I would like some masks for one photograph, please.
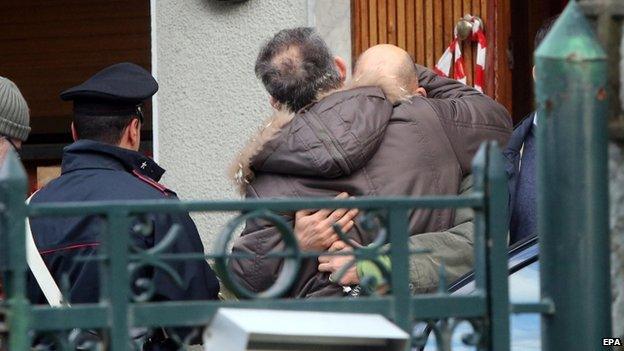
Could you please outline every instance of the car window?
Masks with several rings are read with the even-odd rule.
[[[519,315],[511,315],[510,325],[511,331],[511,351],[528,351],[541,350],[541,345],[540,332],[541,328],[540,321],[540,316],[536,314],[523,314]],[[539,301],[540,292],[539,275],[539,261],[535,261],[511,274],[509,280],[509,292],[510,302],[515,303],[520,303],[535,302]],[[477,349],[473,347],[464,345],[461,338],[472,332],[472,328],[469,323],[465,322],[457,326],[452,338],[452,350],[464,351]],[[474,282],[473,280],[456,291],[454,294],[470,294],[474,292]],[[430,334],[425,351],[437,350],[435,337]]]
[[[509,294],[510,302],[517,303],[539,302],[540,296],[539,264],[539,260],[532,263],[515,272],[510,276],[509,283]]]
[[[512,351],[533,351],[541,350],[541,319],[539,314],[520,314],[511,316],[510,325],[511,331]],[[537,261],[519,270],[510,276],[509,287],[510,302],[517,303],[538,302],[540,295],[539,266],[539,261]]]

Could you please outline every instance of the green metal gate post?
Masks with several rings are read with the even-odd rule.
[[[8,257],[6,277],[8,281],[6,283],[9,310],[8,315],[9,337],[9,350],[25,350],[24,346],[28,344],[29,312],[30,307],[26,297],[26,277],[27,271],[25,229],[25,217],[26,213],[25,198],[27,187],[27,177],[24,169],[15,153],[11,151],[7,156],[4,164],[0,169],[0,198],[3,208],[3,220],[4,226],[1,228],[3,239],[0,245],[7,245],[3,251],[7,253]]]
[[[132,316],[129,312],[129,304],[131,297],[131,283],[128,268],[129,261],[128,256],[128,250],[130,246],[130,238],[127,233],[130,227],[130,221],[127,212],[122,211],[118,211],[112,208],[108,213],[107,217],[108,223],[107,237],[103,240],[109,261],[104,264],[102,273],[106,280],[103,285],[105,292],[105,301],[110,304],[109,315],[111,323],[114,327],[110,331],[110,350],[119,350],[130,349],[130,331]]]
[[[544,350],[596,350],[601,348],[601,338],[609,336],[611,331],[610,312],[608,209],[607,170],[607,124],[609,111],[606,91],[607,77],[606,56],[587,21],[575,1],[571,1],[535,54],[537,79],[536,90],[539,109],[537,125],[538,141],[538,198],[542,300],[554,302],[555,313],[542,316],[542,338]]]
[[[409,280],[404,278],[409,276],[409,247],[406,245],[391,245],[391,254],[392,263],[391,280],[392,292],[394,296],[394,322],[400,327],[409,333],[413,323],[411,313]],[[389,210],[387,223],[390,235],[391,242],[396,243],[404,243],[408,242],[408,211],[405,209],[394,208]]]
[[[487,217],[486,248],[487,286],[489,311],[490,335],[490,350],[505,351],[510,349],[510,339],[508,271],[506,263],[508,250],[507,243],[507,213],[508,201],[507,178],[504,167],[505,161],[497,143],[493,142],[489,144],[487,168],[487,186],[486,190],[487,200]]]

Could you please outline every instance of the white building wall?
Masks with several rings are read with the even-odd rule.
[[[351,28],[351,9],[350,0],[308,0],[309,8],[309,25],[316,27],[320,34],[325,40],[332,50],[333,54],[341,57],[347,61],[348,65],[348,71],[351,72],[351,57],[352,53]]]
[[[256,56],[261,45],[280,29],[317,23],[321,25],[321,33],[326,36],[330,44],[338,46],[338,54],[350,60],[350,0],[250,0],[239,3],[213,0],[153,0],[153,38],[154,70],[160,85],[157,101],[155,143],[157,160],[167,170],[162,183],[174,189],[182,199],[218,199],[237,198],[237,194],[225,174],[227,167],[239,150],[270,112],[267,94],[253,72]],[[194,215],[207,250],[212,249],[212,242],[228,217],[228,215]],[[324,25],[339,26],[338,30],[327,29]],[[328,23],[328,14],[335,14]]]

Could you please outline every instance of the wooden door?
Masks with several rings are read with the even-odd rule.
[[[397,45],[407,50],[416,62],[432,68],[452,40],[454,26],[463,15],[467,13],[481,17],[484,21],[489,46],[486,67],[486,80],[485,91],[511,110],[511,75],[508,56],[508,41],[510,30],[510,0],[352,0],[352,43],[354,60],[366,49],[377,44],[388,43]],[[468,84],[472,84],[473,80],[476,55],[476,43],[465,41],[462,46]]]

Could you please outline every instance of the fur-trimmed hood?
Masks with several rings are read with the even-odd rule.
[[[361,77],[346,84],[344,88],[324,94],[314,103],[294,114],[283,110],[276,111],[263,125],[242,150],[229,169],[229,175],[238,186],[240,192],[244,194],[245,186],[253,180],[255,172],[262,172],[326,178],[335,178],[348,175],[362,167],[377,150],[392,113],[394,103],[409,98],[407,90],[397,85],[393,78],[371,80]]]

